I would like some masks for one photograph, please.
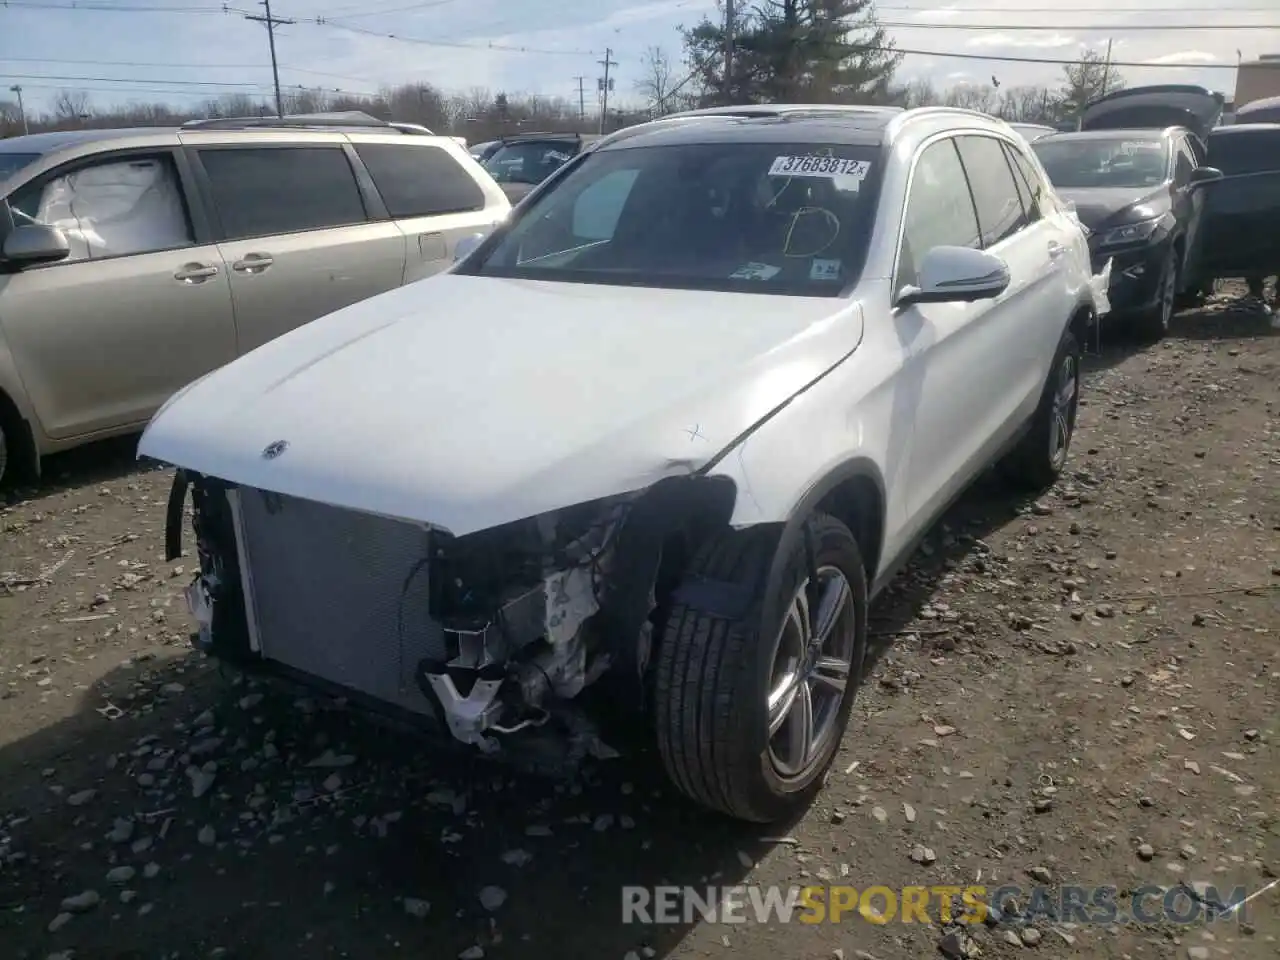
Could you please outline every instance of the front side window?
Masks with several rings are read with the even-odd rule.
[[[963,136],[956,141],[967,173],[977,212],[984,248],[989,248],[1012,236],[1027,225],[1028,221],[1001,141],[991,137]]]
[[[1194,155],[1188,145],[1183,141],[1179,141],[1175,154],[1174,177],[1175,184],[1179,186],[1185,186],[1190,183],[1192,174],[1197,165]]]
[[[943,139],[926,147],[919,158],[912,176],[904,215],[905,221],[898,268],[897,290],[907,285],[918,285],[918,266],[930,249],[940,246],[956,246],[981,249],[981,235],[967,178],[953,139]]]
[[[844,145],[732,142],[610,148],[590,155],[576,169],[520,215],[479,262],[467,265],[466,272],[484,275],[578,282],[834,297],[859,275],[874,217],[879,149]]]
[[[39,223],[58,228],[68,240],[70,255],[57,263],[92,260],[170,250],[193,245],[194,237],[177,173],[170,156],[114,157],[42,178],[16,191],[9,199],[16,224]]]
[[[1169,163],[1168,145],[1160,139],[1112,138],[1087,137],[1075,138],[1037,140],[1032,146],[1054,186],[1060,188],[1138,188],[1158,186],[1167,180]]]
[[[503,145],[484,163],[486,169],[497,183],[539,184],[577,153],[576,144],[556,140],[546,141],[521,141]]]
[[[345,151],[340,147],[236,148],[204,148],[198,153],[209,180],[214,206],[227,240],[245,239],[362,223],[367,217],[361,193]]]

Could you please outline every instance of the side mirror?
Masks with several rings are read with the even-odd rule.
[[[3,249],[3,260],[20,267],[55,262],[66,258],[70,253],[70,246],[64,234],[57,228],[44,224],[28,224],[15,227],[4,240]]]
[[[454,262],[460,262],[477,249],[487,236],[483,233],[474,233],[465,236],[458,240],[455,246],[454,257]]]
[[[1207,166],[1201,166],[1193,170],[1189,182],[1193,185],[1210,182],[1222,179],[1224,175],[1220,169]]]
[[[929,250],[921,262],[918,273],[919,286],[905,286],[898,296],[896,306],[901,307],[916,303],[969,302],[995,298],[1006,290],[1012,280],[1005,261],[989,253],[965,247],[939,246]]]

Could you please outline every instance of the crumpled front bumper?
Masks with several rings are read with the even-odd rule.
[[[1112,309],[1109,296],[1113,263],[1112,259],[1108,258],[1101,271],[1091,277],[1090,284],[1093,296],[1096,315],[1100,318],[1110,313]]]

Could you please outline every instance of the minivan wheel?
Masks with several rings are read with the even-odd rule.
[[[999,464],[999,472],[1015,486],[1031,491],[1043,490],[1055,483],[1066,464],[1077,418],[1080,392],[1081,350],[1073,331],[1069,328],[1062,337],[1030,427],[1018,444]]]
[[[766,586],[779,542],[774,529],[734,530],[712,540],[697,556],[666,622],[655,665],[654,708],[658,747],[667,773],[679,790],[700,805],[747,822],[769,823],[788,818],[804,807],[818,789],[839,747],[861,678],[867,643],[867,579],[859,547],[849,529],[834,517],[817,513],[809,519],[805,533],[786,546],[776,586]],[[744,611],[713,610],[715,595],[749,597]]]
[[[1133,325],[1135,333],[1144,341],[1155,342],[1163,338],[1167,333],[1176,308],[1180,270],[1178,249],[1171,245],[1162,265],[1157,294],[1157,300],[1153,307],[1137,316]]]

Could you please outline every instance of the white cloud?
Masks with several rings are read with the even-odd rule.
[[[1146,59],[1142,62],[1154,65],[1191,65],[1217,62],[1220,58],[1213,54],[1202,51],[1191,50],[1176,52]]]
[[[1079,45],[1079,41],[1074,36],[1059,34],[1041,35],[1025,34],[1013,35],[1005,33],[987,34],[969,38],[965,45],[971,47],[992,47],[1042,49],[1056,49]]]

